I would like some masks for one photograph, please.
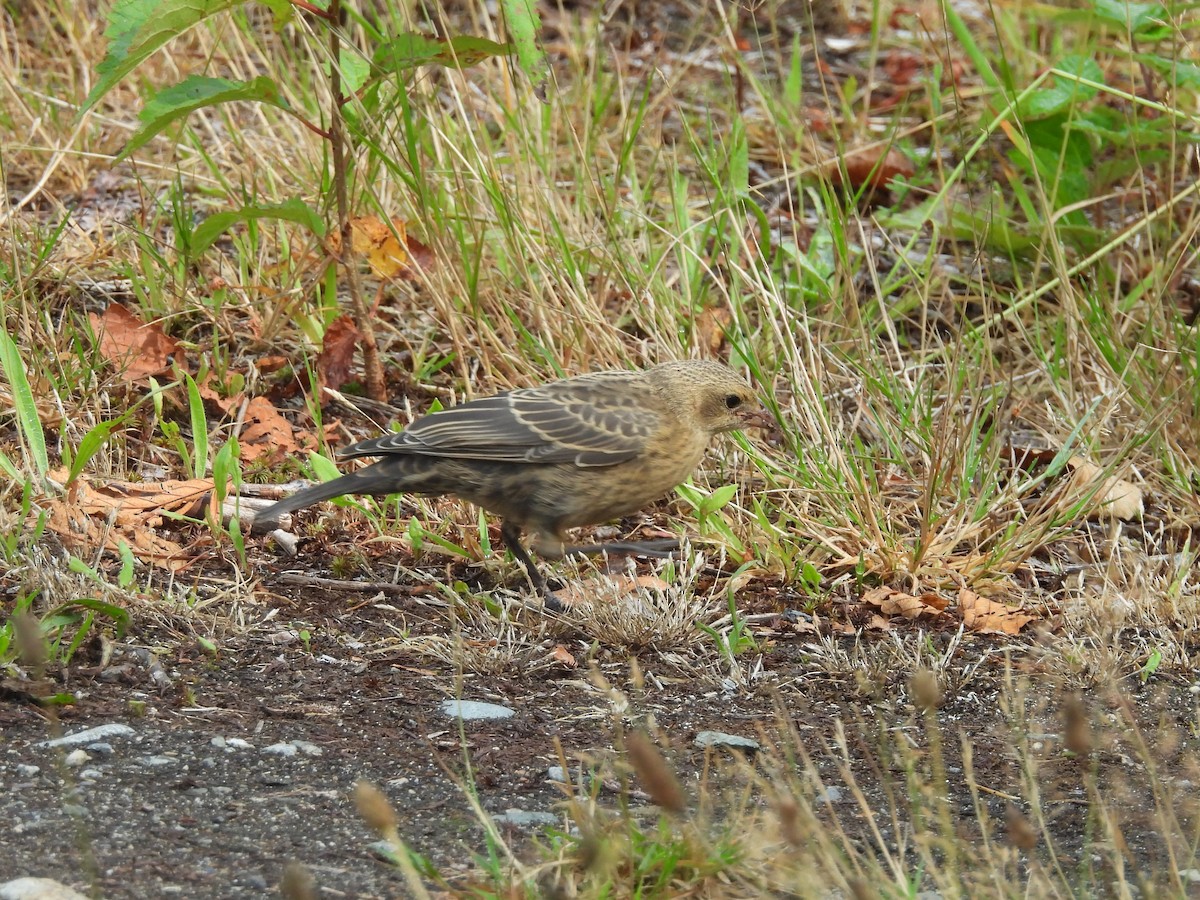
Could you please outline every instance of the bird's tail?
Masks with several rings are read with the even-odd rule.
[[[252,526],[253,532],[260,533],[275,527],[283,515],[302,509],[319,502],[348,494],[381,495],[403,492],[408,488],[402,473],[396,471],[396,467],[376,463],[330,481],[304,489],[275,503],[256,514]]]

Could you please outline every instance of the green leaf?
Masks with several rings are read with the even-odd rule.
[[[8,380],[17,414],[17,427],[30,457],[36,475],[41,479],[50,471],[45,438],[34,397],[17,344],[8,332],[0,332],[0,371]]]
[[[295,16],[296,7],[287,0],[260,0],[271,10],[273,17],[273,26],[278,33],[284,26],[290,23]],[[324,3],[318,3],[314,4],[324,9]]]
[[[83,104],[80,112],[86,112],[138,65],[171,40],[205,19],[243,4],[246,0],[117,0],[108,14],[108,26],[105,32],[109,45],[107,56],[97,67],[98,80]]]
[[[1193,89],[1200,89],[1200,65],[1178,58],[1166,58],[1150,54],[1136,54],[1133,58],[1152,68],[1160,74],[1174,87]]]
[[[237,463],[240,458],[240,446],[235,435],[231,437],[215,455],[213,465],[214,491],[219,502],[223,502],[229,494],[229,486],[231,482],[236,488],[240,488],[241,481],[239,468]]]
[[[122,419],[101,422],[89,430],[84,436],[77,447],[69,469],[68,483],[73,482],[97,451],[109,440],[116,425],[124,420]]]
[[[339,65],[342,77],[343,90],[348,93],[357,93],[366,82],[370,74],[370,63],[359,53],[345,48],[340,54]]]
[[[730,484],[717,488],[708,496],[701,499],[698,509],[698,514],[702,519],[721,509],[731,501],[737,490],[737,485]]]
[[[1017,109],[1024,119],[1043,119],[1068,111],[1073,105],[1097,96],[1098,88],[1059,75],[1052,87],[1036,91],[1024,98]],[[1103,71],[1095,60],[1089,57],[1074,55],[1063,59],[1055,68],[1091,82],[1104,83]]]
[[[796,34],[793,38],[791,58],[789,64],[788,73],[783,88],[783,102],[789,109],[799,109],[804,99],[803,70],[803,54],[801,50],[799,34]]]
[[[1155,2],[1128,2],[1128,0],[1093,0],[1093,8],[1098,18],[1121,29],[1136,33],[1150,26],[1156,26],[1167,20],[1167,14],[1162,4]]]
[[[0,452],[0,470],[13,481],[19,481],[23,478],[18,468],[7,455]]]
[[[104,581],[96,570],[77,556],[71,555],[68,560],[68,567],[71,572],[87,576],[92,580],[99,584],[104,584]]]
[[[297,197],[278,204],[248,205],[236,210],[225,211],[208,216],[192,233],[191,251],[197,255],[205,251],[230,227],[240,222],[263,219],[278,219],[302,225],[318,236],[325,235],[325,224],[319,214]]]
[[[382,45],[376,52],[372,61],[377,68],[389,73],[401,72],[424,65],[435,64],[461,69],[474,65],[488,57],[510,55],[514,48],[512,44],[503,44],[484,38],[472,36],[456,36],[447,41],[432,38],[416,33],[405,33]]]
[[[122,563],[120,571],[118,575],[118,583],[121,588],[127,589],[133,584],[135,571],[135,559],[131,547],[123,538],[118,544],[119,553]]]
[[[191,375],[185,373],[184,377],[188,396],[192,437],[194,468],[194,477],[203,478],[208,469],[209,457],[208,434],[207,422],[203,400],[200,395],[198,387]]]
[[[248,81],[240,81],[202,76],[190,76],[182,82],[159,91],[148,100],[139,115],[142,124],[117,155],[118,160],[125,158],[148,142],[175,121],[184,118],[196,110],[234,101],[257,101],[283,109],[290,108],[281,96],[274,80],[263,75]]]
[[[1096,84],[1105,84],[1104,71],[1097,61],[1091,56],[1080,54],[1072,54],[1063,58],[1054,68],[1062,72]],[[1087,92],[1083,95],[1089,98],[1096,96],[1098,89],[1089,85],[1075,83],[1079,91]]]
[[[318,453],[312,452],[309,457],[310,464],[314,473],[320,481],[324,482],[333,480],[342,474],[333,461]]]
[[[41,706],[63,706],[74,705],[77,701],[75,695],[69,692],[59,692],[57,693],[37,698],[37,703]]]
[[[549,68],[544,52],[538,44],[536,36],[542,25],[533,0],[500,0],[509,36],[515,46],[518,64],[530,79],[535,90],[540,96],[549,73]]]

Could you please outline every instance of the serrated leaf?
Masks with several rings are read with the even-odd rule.
[[[545,54],[537,42],[537,34],[542,25],[533,0],[500,0],[508,33],[515,47],[518,64],[529,78],[536,91],[540,91],[549,74],[549,69]]]
[[[1153,2],[1129,2],[1129,0],[1093,0],[1093,8],[1098,18],[1104,21],[1135,33],[1147,27],[1161,24],[1167,18],[1165,9],[1161,3]]]
[[[1137,54],[1134,58],[1152,68],[1164,77],[1172,86],[1193,89],[1200,89],[1200,65],[1177,58],[1166,58],[1149,54]]]
[[[1077,96],[1072,87],[1056,86],[1051,88],[1036,91],[1028,96],[1020,103],[1018,108],[1021,118],[1026,120],[1047,118],[1064,112]]]
[[[343,90],[348,93],[355,93],[361,89],[366,82],[370,74],[370,63],[358,52],[343,50],[340,55],[339,63],[343,84]]]
[[[280,95],[275,80],[263,75],[248,82],[202,76],[191,76],[182,82],[159,91],[149,99],[138,116],[143,125],[136,131],[117,156],[118,161],[143,146],[172,123],[196,110],[232,101],[258,101],[283,109],[289,108]]]
[[[97,67],[98,80],[83,104],[80,112],[86,112],[116,84],[141,63],[171,40],[207,18],[244,4],[245,0],[118,0],[109,12],[105,36],[109,42],[108,54]]]
[[[1065,112],[1074,105],[1094,97],[1098,92],[1097,88],[1063,76],[1057,76],[1053,86],[1037,91],[1025,98],[1019,106],[1019,112],[1023,119],[1043,119]],[[1104,83],[1103,71],[1093,58],[1079,55],[1065,57],[1054,67],[1062,72],[1069,73],[1089,82]]]
[[[1072,54],[1063,58],[1054,68],[1060,71],[1077,77],[1085,81],[1100,84],[1105,82],[1103,70],[1093,57],[1084,55]],[[1064,78],[1079,96],[1090,99],[1097,94],[1099,88]]]
[[[192,237],[192,252],[196,254],[204,252],[228,229],[239,222],[262,219],[276,219],[293,222],[306,227],[316,235],[323,236],[325,232],[325,224],[321,217],[299,198],[293,198],[278,204],[250,205],[238,209],[216,213],[206,218],[195,230]]]
[[[296,7],[287,0],[260,0],[272,11],[273,21],[273,26],[277,32],[281,30],[286,25],[290,23],[295,16]]]
[[[407,33],[398,36],[378,49],[373,58],[374,65],[387,73],[401,72],[423,65],[435,64],[461,69],[474,65],[488,57],[510,55],[513,51],[513,44],[502,44],[485,38],[472,36],[457,36],[447,41],[432,38],[416,33]]]

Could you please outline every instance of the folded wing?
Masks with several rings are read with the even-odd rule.
[[[582,466],[608,466],[636,457],[661,423],[661,415],[646,405],[647,397],[636,373],[604,372],[484,398],[422,417],[404,430],[352,445],[340,455],[344,458],[409,454],[495,461],[539,463],[572,463]]]

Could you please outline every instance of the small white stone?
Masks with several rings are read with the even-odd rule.
[[[468,700],[445,700],[440,706],[441,712],[446,715],[464,720],[482,720],[510,718],[515,714],[513,710],[507,707],[495,704]]]
[[[115,738],[131,736],[135,734],[134,729],[126,725],[118,723],[109,723],[55,739],[41,742],[39,746],[51,747],[84,745]]]

